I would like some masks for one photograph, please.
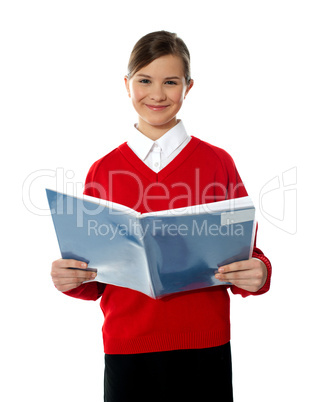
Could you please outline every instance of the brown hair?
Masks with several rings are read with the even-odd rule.
[[[183,62],[183,63],[186,82],[188,85],[191,79],[190,68],[190,54],[188,49],[183,40],[174,33],[171,33],[163,30],[150,33],[142,37],[135,45],[131,53],[128,65],[128,72],[127,77],[130,78],[138,71],[149,64],[156,59],[162,56],[171,55],[179,56]]]

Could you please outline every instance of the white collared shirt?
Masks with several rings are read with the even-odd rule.
[[[142,134],[138,129],[136,124],[129,134],[129,139],[127,144],[142,161],[150,168],[157,173],[171,162],[189,142],[191,138],[187,133],[181,120],[176,125],[162,136],[158,140],[154,141]]]

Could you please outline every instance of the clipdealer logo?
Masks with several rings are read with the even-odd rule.
[[[262,216],[275,227],[287,233],[292,235],[297,233],[297,167],[292,167],[271,179],[262,186],[259,196],[259,210]],[[23,182],[22,195],[22,200],[25,207],[29,212],[39,216],[49,216],[51,213],[45,198],[45,187],[55,188],[62,192],[71,195],[79,195],[83,194],[84,182],[74,182],[75,172],[71,170],[66,170],[61,167],[54,169],[41,169],[33,172],[28,175]],[[192,205],[197,195],[197,190],[194,195],[185,183],[176,183],[175,186],[183,186],[185,194],[180,197],[188,200],[188,204]],[[225,195],[227,191],[225,187],[217,183],[211,183],[203,192],[204,202],[211,202],[208,195],[209,189],[217,188],[219,192]],[[104,188],[97,183],[92,183],[94,187],[103,199],[108,199]],[[134,176],[133,178],[140,187],[142,194],[144,189],[151,200],[151,188],[142,188],[139,178]],[[162,197],[169,199],[170,194],[168,189],[162,188],[163,193]],[[171,199],[169,207],[174,209],[174,203],[180,196]],[[111,181],[117,174],[125,174],[128,172],[121,172],[115,171],[110,177]],[[195,171],[195,182],[199,184],[199,172]],[[138,206],[141,201],[141,198],[137,200]]]

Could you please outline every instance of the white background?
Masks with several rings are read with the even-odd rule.
[[[4,401],[103,401],[103,354],[101,328],[103,319],[98,303],[76,300],[60,294],[52,285],[50,275],[51,262],[60,256],[51,220],[46,211],[45,186],[70,191],[80,188],[92,163],[126,140],[125,127],[135,122],[136,117],[125,91],[123,80],[130,52],[135,42],[146,33],[162,29],[176,32],[187,42],[192,58],[192,73],[195,83],[180,114],[189,133],[225,149],[231,154],[258,210],[259,230],[258,245],[271,260],[273,267],[272,287],[269,293],[260,297],[232,297],[232,344],[235,402],[317,401],[317,265],[316,261],[317,239],[317,176],[316,159],[318,71],[317,48],[317,13],[315,1],[201,1],[121,2],[69,0],[3,0],[0,7],[1,197],[2,266],[1,271],[1,376],[0,399]]]

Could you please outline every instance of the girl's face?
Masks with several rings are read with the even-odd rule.
[[[184,74],[183,63],[180,57],[172,55],[168,55],[159,58],[143,68],[139,70],[129,79],[125,76],[125,82],[129,97],[131,97],[133,105],[139,116],[139,120],[138,129],[143,133],[153,139],[158,138],[173,127],[177,122],[176,116],[181,107],[186,96],[193,85],[193,80],[187,86]]]

